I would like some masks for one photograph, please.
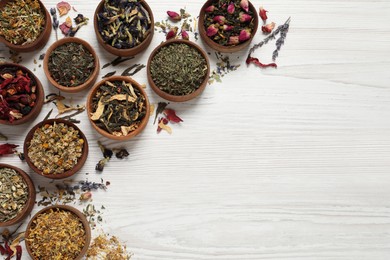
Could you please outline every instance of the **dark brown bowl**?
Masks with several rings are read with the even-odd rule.
[[[66,120],[60,119],[49,119],[39,123],[32,128],[28,133],[25,139],[23,148],[26,162],[32,170],[38,174],[47,178],[54,179],[61,179],[69,177],[73,175],[81,169],[85,162],[88,156],[88,143],[86,138],[82,131],[74,124]],[[80,138],[84,140],[82,154],[77,163],[73,168],[60,174],[45,174],[34,165],[30,158],[28,154],[28,149],[31,140],[34,134],[36,129],[46,124],[52,125],[54,122],[59,123],[63,123],[74,128],[75,130],[79,131]]]
[[[73,207],[65,205],[53,205],[55,206],[50,206],[43,209],[37,212],[31,219],[28,224],[26,229],[25,238],[28,239],[33,222],[39,215],[51,209],[56,209],[68,211],[72,213],[78,217],[82,224],[85,230],[86,235],[86,239],[85,244],[83,248],[80,253],[74,260],[80,260],[86,254],[90,244],[91,240],[91,230],[88,222],[85,216],[80,211]],[[25,241],[26,249],[31,258],[35,260],[38,259],[33,256],[33,254],[29,243],[26,239]]]
[[[147,75],[148,81],[152,89],[156,93],[161,97],[167,100],[175,102],[182,102],[190,100],[196,97],[202,93],[207,85],[210,73],[210,66],[208,57],[204,50],[194,43],[190,41],[186,40],[178,39],[169,40],[162,43],[157,47],[153,51],[149,57],[147,65]],[[160,49],[165,46],[169,45],[175,43],[181,43],[186,44],[195,49],[204,57],[207,63],[207,70],[206,75],[204,79],[199,88],[190,94],[186,95],[178,96],[169,94],[160,89],[154,82],[151,75],[150,70],[151,62],[153,58]]]
[[[27,185],[28,187],[28,199],[25,206],[21,212],[14,218],[6,222],[0,222],[0,227],[10,226],[20,222],[26,218],[29,215],[33,208],[35,203],[36,195],[35,187],[31,179],[28,174],[27,174],[22,170],[14,166],[13,166],[6,164],[0,164],[0,168],[9,168],[15,170],[23,179]]]
[[[232,53],[240,51],[248,47],[257,31],[259,22],[259,19],[255,8],[249,1],[249,8],[253,13],[254,17],[254,28],[251,35],[250,39],[240,44],[233,46],[224,46],[217,43],[207,36],[206,31],[206,29],[204,25],[205,11],[206,8],[216,1],[217,0],[208,0],[202,7],[199,16],[199,23],[198,21],[199,33],[201,38],[208,46],[217,51],[224,53]]]
[[[98,76],[100,69],[99,59],[95,51],[90,44],[83,40],[79,38],[75,37],[66,37],[55,42],[49,47],[44,58],[43,65],[44,71],[48,79],[52,85],[61,91],[69,93],[76,93],[86,89],[92,86],[95,82]],[[83,84],[73,87],[69,87],[61,85],[54,80],[48,68],[48,62],[51,52],[60,46],[66,43],[70,43],[71,42],[81,44],[93,55],[95,62],[95,67],[89,78]]]
[[[0,119],[0,124],[11,125],[16,125],[23,124],[31,120],[33,120],[37,117],[41,110],[44,103],[44,90],[40,81],[39,80],[30,70],[23,66],[18,64],[10,63],[2,63],[4,64],[0,64],[0,69],[6,68],[9,67],[14,67],[21,70],[29,75],[36,83],[36,100],[35,105],[32,109],[29,114],[26,115],[19,119],[17,119],[11,123],[7,120]]]
[[[41,1],[38,0],[39,3],[45,14],[45,26],[41,34],[34,42],[23,45],[16,45],[9,42],[7,40],[0,36],[0,42],[2,42],[11,49],[17,52],[30,52],[38,50],[45,46],[50,37],[52,26],[51,18],[49,13]],[[15,1],[17,0],[3,0],[1,1],[0,2],[0,12],[3,7],[9,2]]]
[[[150,44],[152,40],[154,33],[154,19],[152,11],[148,4],[143,0],[139,1],[148,13],[151,21],[151,25],[149,30],[149,34],[143,42],[133,48],[123,49],[116,48],[106,43],[103,39],[99,32],[98,27],[98,22],[97,18],[100,11],[102,10],[105,0],[102,0],[97,7],[94,14],[94,28],[97,40],[102,47],[108,52],[117,56],[126,57],[130,56],[134,56],[139,53],[145,50]]]
[[[122,141],[126,141],[134,137],[143,131],[147,124],[149,120],[150,110],[150,104],[146,93],[140,84],[133,79],[129,77],[125,76],[111,76],[113,77],[106,78],[97,83],[90,91],[88,95],[87,102],[86,106],[89,120],[94,129],[100,134],[110,139]],[[124,81],[132,84],[133,87],[137,88],[140,92],[145,98],[146,104],[146,115],[142,120],[138,128],[131,132],[125,136],[119,136],[113,135],[97,126],[91,118],[91,114],[93,113],[92,108],[92,100],[95,96],[97,92],[99,87],[107,81]]]

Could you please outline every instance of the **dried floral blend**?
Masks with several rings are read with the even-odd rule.
[[[13,44],[18,45],[23,45],[31,43],[35,41],[40,35],[44,28],[45,24],[45,17],[44,12],[41,7],[37,0],[18,0],[16,1],[9,1],[3,8],[0,12],[0,36],[4,37],[7,41]]]
[[[74,214],[68,210],[56,209],[50,209],[40,214],[34,219],[26,237],[26,241],[31,251],[33,257],[37,259],[53,259],[70,260],[74,259],[79,255],[86,243],[86,234],[85,229],[80,219]]]
[[[126,49],[135,47],[144,41],[150,33],[151,23],[151,19],[149,14],[139,1],[135,0],[105,0],[103,7],[101,12],[97,14],[98,24],[98,30],[104,42],[118,49]]]
[[[124,245],[119,241],[117,237],[113,236],[109,236],[105,234],[102,234],[94,239],[87,252],[87,259],[90,260],[106,259],[117,260],[129,260],[133,254],[127,252],[126,245]]]
[[[33,108],[36,104],[37,95],[36,91],[37,89],[35,80],[30,75],[19,68],[15,67],[4,67],[6,66],[0,68],[0,119],[5,120],[12,122],[15,120],[20,119],[30,113]]]
[[[199,88],[205,78],[207,70],[207,61],[199,51],[187,44],[181,43],[174,43],[162,47],[153,57],[150,64],[150,71],[152,79],[156,86],[163,91],[171,95],[180,96],[191,94]]]
[[[60,174],[73,168],[77,164],[80,157],[82,156],[84,141],[81,137],[78,130],[74,129],[74,128],[63,123],[58,123],[54,122],[53,124],[46,124],[36,129],[28,147],[28,156],[33,164],[45,175],[54,174]]]
[[[90,77],[95,68],[95,59],[90,51],[86,47],[79,43],[72,42],[68,42],[61,45],[54,49],[50,54],[48,61],[48,69],[52,78],[59,84],[63,86],[69,87],[73,87],[78,86],[86,82]]]
[[[91,120],[94,121],[97,126],[115,136],[125,136],[138,128],[146,114],[146,101],[145,97],[138,88],[134,88],[131,83],[123,81],[105,81],[98,89],[92,100],[92,109]]]
[[[28,187],[26,183],[20,174],[14,170],[9,168],[0,168],[0,222],[7,222],[13,219],[22,211],[26,204],[28,199]]]
[[[217,43],[224,46],[235,46],[250,39],[250,38],[255,26],[254,19],[255,14],[250,10],[248,0],[219,0],[214,2],[209,6],[205,10],[204,25],[207,36]]]

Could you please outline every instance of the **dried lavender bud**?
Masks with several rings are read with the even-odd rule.
[[[126,149],[123,149],[119,150],[119,151],[115,153],[115,155],[118,159],[122,159],[128,157],[129,155],[128,151]]]
[[[273,53],[273,54],[272,58],[274,62],[277,57],[278,57],[279,53],[280,50],[282,45],[284,45],[285,40],[289,29],[289,24],[287,23],[286,25],[285,23],[281,29],[280,33],[280,37],[277,39],[276,44],[276,48]]]

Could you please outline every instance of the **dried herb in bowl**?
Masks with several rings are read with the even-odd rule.
[[[60,174],[72,169],[78,162],[82,155],[83,151],[84,140],[81,136],[78,130],[74,129],[73,127],[66,124],[53,122],[53,124],[44,124],[36,129],[28,146],[28,156],[32,164],[45,175]]]
[[[0,36],[4,37],[4,39],[13,44],[18,45],[22,45],[31,43],[35,41],[40,35],[43,32],[45,24],[45,16],[44,11],[37,0],[18,0],[16,1],[9,1],[0,11]]]
[[[151,59],[150,64],[150,71],[151,77],[155,85],[161,90],[171,95],[178,96],[182,96],[190,94],[197,90],[205,79],[208,68],[206,59],[200,52],[190,45],[183,43],[173,43],[161,47]]]
[[[9,168],[0,168],[0,222],[7,222],[17,217],[19,213],[23,210],[26,205],[28,201],[28,186],[27,184],[19,173],[13,169]]]
[[[30,113],[32,109],[36,104],[37,94],[36,96],[37,84],[33,77],[19,67],[15,66],[0,66],[0,120],[6,120],[12,122],[22,118]]]
[[[142,43],[150,33],[151,23],[150,15],[138,0],[105,0],[102,10],[97,14],[98,30],[104,42],[115,48],[124,49],[132,48]]]
[[[147,107],[147,102],[146,98],[143,94],[137,87],[133,87],[130,82],[119,80],[106,80],[99,86],[95,94],[92,98],[91,107],[91,119],[95,124],[98,127],[115,136],[125,136],[139,128],[146,115]]]
[[[53,50],[50,54],[48,61],[48,69],[51,76],[59,85],[69,87],[73,87],[80,86],[88,80],[92,74],[95,68],[95,59],[93,55],[83,44],[74,42],[66,42]]]

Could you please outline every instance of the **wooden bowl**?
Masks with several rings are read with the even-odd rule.
[[[37,260],[39,260],[33,256],[33,253],[30,244],[27,240],[28,239],[30,235],[30,231],[33,225],[34,220],[41,214],[46,212],[52,209],[57,209],[71,212],[72,213],[78,217],[84,228],[86,236],[86,239],[85,244],[80,253],[75,259],[76,260],[80,260],[86,254],[90,244],[91,240],[91,229],[87,220],[83,213],[80,212],[80,211],[73,207],[65,205],[53,205],[55,206],[50,206],[43,209],[39,211],[32,217],[27,226],[25,236],[26,240],[25,241],[25,245],[28,253],[32,259]]]
[[[52,26],[51,17],[49,13],[41,1],[38,0],[39,3],[45,15],[45,25],[43,30],[40,35],[34,42],[23,45],[16,45],[11,43],[1,36],[0,37],[0,42],[4,43],[7,46],[11,49],[17,52],[30,52],[38,50],[45,46],[50,37]],[[0,1],[0,11],[1,13],[1,9],[9,2],[16,1],[18,0],[4,0]]]
[[[207,36],[205,25],[204,27],[205,9],[208,7],[214,2],[217,0],[208,0],[202,7],[199,16],[199,23],[198,21],[199,32],[201,39],[210,47],[215,50],[219,52],[226,53],[231,53],[240,51],[248,47],[257,31],[259,22],[259,17],[258,19],[257,11],[253,5],[249,2],[249,10],[254,13],[253,14],[254,21],[253,19],[254,26],[250,39],[244,42],[237,45],[231,46],[224,46],[217,43]]]
[[[128,140],[134,137],[144,130],[149,120],[150,110],[150,104],[146,93],[140,84],[133,79],[129,77],[125,76],[112,76],[98,82],[90,91],[87,100],[87,104],[86,104],[88,116],[90,122],[94,129],[100,134],[107,138],[115,140],[124,141]],[[137,88],[140,92],[145,98],[146,104],[145,103],[146,109],[146,114],[137,129],[136,129],[125,136],[118,136],[111,134],[103,129],[97,126],[91,118],[91,114],[95,111],[92,110],[92,101],[95,96],[97,92],[99,87],[108,81],[112,82],[115,81],[124,81],[132,84],[133,87]]]
[[[192,42],[187,40],[177,39],[172,39],[174,40],[169,40],[162,43],[157,47],[153,51],[149,57],[147,65],[147,75],[148,81],[152,89],[156,93],[161,97],[167,100],[175,102],[182,102],[190,100],[196,97],[202,93],[206,86],[208,82],[210,73],[210,66],[208,57],[204,50],[203,50],[196,44]],[[207,68],[206,75],[204,79],[199,88],[190,94],[179,96],[170,94],[160,89],[154,82],[151,75],[150,68],[152,60],[156,54],[162,47],[167,46],[171,44],[176,44],[174,43],[179,43],[186,44],[195,49],[205,58],[207,64]]]
[[[61,179],[69,177],[73,175],[81,169],[85,162],[88,156],[88,143],[86,138],[82,131],[74,124],[66,120],[60,119],[49,119],[39,123],[32,128],[28,133],[25,139],[23,148],[24,150],[25,159],[27,163],[32,170],[38,174],[47,178],[54,179]],[[84,140],[81,157],[79,158],[77,162],[72,169],[63,172],[59,174],[44,174],[41,170],[37,168],[31,160],[28,154],[28,148],[30,144],[32,138],[35,132],[38,128],[47,124],[52,125],[54,122],[59,123],[63,123],[70,127],[72,127],[79,132],[80,138]]]
[[[122,49],[116,48],[106,43],[99,32],[98,25],[98,21],[97,17],[103,8],[105,0],[102,0],[97,7],[94,14],[94,28],[97,40],[102,47],[108,52],[114,55],[123,57],[134,56],[139,53],[145,50],[150,44],[152,40],[154,33],[154,19],[152,11],[148,4],[143,0],[139,1],[148,13],[150,18],[151,22],[149,30],[149,35],[138,45],[132,48]]]
[[[21,118],[16,120],[12,122],[10,122],[7,120],[0,119],[0,124],[11,125],[16,125],[23,124],[31,120],[33,120],[37,117],[41,110],[44,103],[44,90],[40,81],[39,80],[30,70],[23,66],[18,64],[10,63],[2,63],[4,64],[0,64],[0,70],[4,68],[14,68],[19,69],[28,74],[32,80],[34,80],[36,84],[36,98],[35,105],[29,113]]]
[[[7,168],[15,170],[23,179],[27,185],[28,187],[28,199],[22,211],[14,218],[6,222],[0,222],[0,227],[10,226],[20,222],[26,218],[29,215],[33,208],[35,203],[36,195],[35,187],[31,179],[28,174],[27,174],[22,170],[14,166],[13,166],[6,164],[0,164],[0,168]]]
[[[75,37],[67,37],[59,40],[53,43],[48,49],[44,58],[43,65],[44,71],[48,79],[52,85],[61,91],[69,93],[76,93],[88,88],[92,86],[95,82],[98,76],[100,69],[99,59],[95,51],[89,43],[79,38]],[[52,52],[58,47],[66,43],[76,43],[81,44],[93,55],[95,62],[95,67],[89,78],[82,84],[74,87],[69,87],[61,85],[55,81],[50,72],[48,68],[48,64],[49,58]]]

